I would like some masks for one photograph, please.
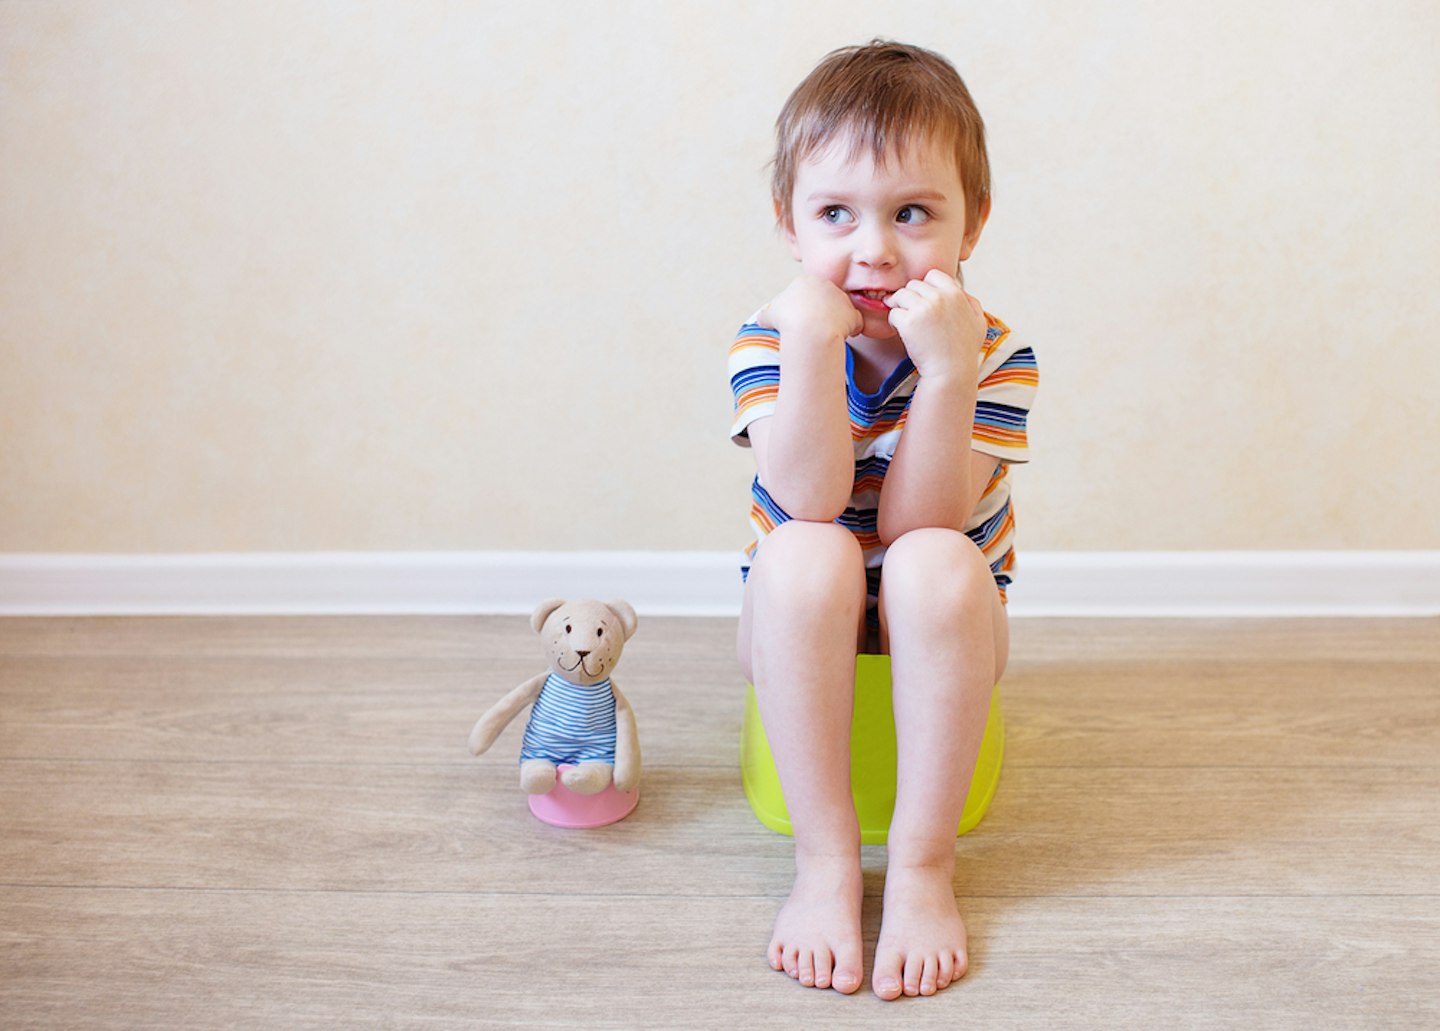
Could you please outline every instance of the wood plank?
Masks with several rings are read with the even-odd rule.
[[[1160,899],[1106,898],[1028,900],[961,898],[972,942],[972,972],[936,997],[881,1004],[865,986],[855,998],[800,988],[767,968],[762,958],[775,903],[755,898],[430,894],[69,890],[0,888],[0,1007],[8,1028],[407,1026],[513,1028],[617,1028],[908,1027],[1111,1028],[1428,1029],[1440,1024],[1440,904],[1433,898],[1338,897],[1326,900],[1255,898]],[[867,970],[873,957],[879,907],[866,912]]]
[[[452,662],[396,660],[155,659],[13,658],[0,691],[0,758],[18,758],[446,764],[464,756],[470,723],[502,692],[477,688],[473,668]],[[1261,669],[1220,663],[1205,672],[1078,668],[1063,678],[1016,671],[1001,687],[1007,726],[1007,764],[1085,766],[1247,765],[1440,765],[1440,691],[1433,685],[1434,670],[1425,664],[1401,663],[1371,669],[1359,683],[1349,671],[1316,662]],[[737,761],[744,687],[735,673],[696,675],[684,693],[639,672],[624,685],[638,712],[646,760],[662,765],[731,766]],[[522,713],[480,763],[498,767],[514,766],[525,719]],[[1155,689],[1162,675],[1169,688]]]
[[[476,616],[110,617],[0,617],[0,656],[30,655],[115,657],[128,656],[313,658],[323,648],[334,660],[400,656],[533,663],[541,661],[542,650],[525,616]],[[673,617],[642,617],[639,631],[626,647],[647,652],[650,659],[708,662],[717,659],[733,663],[735,620]],[[716,647],[729,641],[729,654]]]
[[[337,658],[330,645],[376,628],[321,620],[307,650],[282,623],[272,655],[223,619],[196,622],[210,648],[159,632],[156,652],[111,647],[102,639],[132,637],[131,624],[109,620],[93,630],[103,643],[75,647],[72,655],[26,647],[0,661],[0,758],[447,763],[462,757],[469,726],[496,697],[540,669],[528,628],[510,619],[480,635],[493,645],[492,655],[445,653],[456,641],[446,638],[435,654],[423,633],[412,647],[390,635],[389,650]],[[1017,656],[1002,688],[1009,766],[1328,765],[1440,765],[1440,659],[1397,658],[1382,662],[1250,658],[1142,662],[1109,654],[1064,665]],[[644,752],[651,764],[728,768],[737,761],[743,685],[730,653],[727,620],[672,620],[648,647],[637,637],[619,676],[638,711]],[[496,768],[514,766],[524,716],[479,763]],[[23,620],[52,642],[59,631],[46,621]]]
[[[324,646],[335,659],[420,654],[431,658],[534,659],[539,653],[524,616],[340,616],[250,617],[0,617],[0,657],[24,655],[206,655],[308,657]],[[1398,619],[1328,618],[1218,619],[1098,619],[1018,618],[1011,620],[1014,659],[1037,664],[1072,664],[1097,660],[1182,662],[1253,658],[1263,661],[1305,660],[1368,663],[1393,661],[1440,662],[1440,617]],[[675,661],[680,667],[692,660],[729,662],[733,648],[735,620],[714,618],[642,617],[640,631],[629,645]]]
[[[509,689],[543,669],[539,662],[482,668],[475,662],[397,658],[333,660],[321,654],[309,658],[25,657],[9,659],[0,691],[0,758],[142,759],[443,764],[469,758],[465,742],[473,722]],[[636,669],[633,676],[616,676],[639,713],[642,747],[648,761],[731,767],[737,762],[744,687],[737,672],[692,671],[683,694],[661,676]],[[515,767],[527,714],[520,714],[493,750],[474,762],[497,767]]]
[[[473,721],[507,691],[545,667],[535,638],[522,618],[499,617],[483,620],[264,619],[134,620],[0,620],[0,758],[77,758],[444,763],[467,757],[465,741]],[[733,629],[725,620],[678,620],[632,640],[617,677],[638,710],[644,751],[649,762],[731,766],[737,761],[743,685],[733,654]],[[513,767],[517,761],[523,716],[480,764]],[[697,720],[696,702],[707,707]]]
[[[1207,663],[1159,664],[1075,663],[1059,676],[1026,665],[1008,674],[1001,688],[1007,731],[1006,766],[1232,766],[1265,767],[1440,765],[1440,663],[1401,661],[1365,666],[1299,659],[1273,662],[1219,660]]]
[[[787,894],[792,854],[790,841],[761,827],[749,811],[735,770],[656,768],[643,786],[641,806],[622,824],[587,833],[558,830],[532,819],[511,779],[462,764],[436,767],[204,763],[9,762],[0,781],[0,869],[7,884],[36,885],[350,890],[622,892],[628,894],[683,894],[698,880],[720,895]],[[992,809],[981,826],[961,841],[957,890],[973,894],[1440,894],[1440,768],[1254,770],[1230,768],[1107,769],[1007,769]],[[647,861],[655,853],[680,859],[672,864]]]
[[[1408,619],[1314,618],[1154,619],[1012,619],[1012,654],[1027,663],[1070,666],[1099,660],[1170,664],[1252,659],[1262,662],[1315,661],[1370,664],[1397,661],[1434,663],[1440,660],[1440,616]]]

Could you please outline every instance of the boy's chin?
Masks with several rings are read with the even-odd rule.
[[[898,337],[898,332],[888,320],[888,316],[869,312],[862,312],[863,322],[860,335],[872,340],[886,340]]]

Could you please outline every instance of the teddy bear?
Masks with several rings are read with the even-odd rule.
[[[525,706],[534,704],[524,734],[520,764],[520,785],[528,795],[544,795],[554,788],[558,776],[564,786],[578,795],[596,795],[612,783],[622,792],[634,791],[640,779],[641,761],[635,718],[628,700],[610,676],[638,623],[634,609],[625,601],[547,599],[534,609],[529,626],[540,636],[549,668],[507,693],[477,720],[469,736],[469,750],[477,756],[487,751],[510,722]]]

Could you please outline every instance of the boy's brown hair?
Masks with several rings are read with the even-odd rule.
[[[797,165],[839,137],[849,137],[851,159],[868,148],[878,166],[916,141],[932,138],[952,145],[966,200],[966,227],[974,226],[990,195],[990,179],[983,121],[961,77],[947,59],[929,50],[876,38],[867,44],[839,49],[829,53],[789,96],[776,122],[776,154],[772,164],[772,192],[781,224],[792,225],[792,197]]]

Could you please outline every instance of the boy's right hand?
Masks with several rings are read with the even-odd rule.
[[[844,340],[859,333],[863,326],[863,317],[843,291],[830,281],[810,274],[800,274],[785,289],[760,310],[756,322],[763,328],[778,330],[783,341],[788,338],[809,338],[818,343]]]

